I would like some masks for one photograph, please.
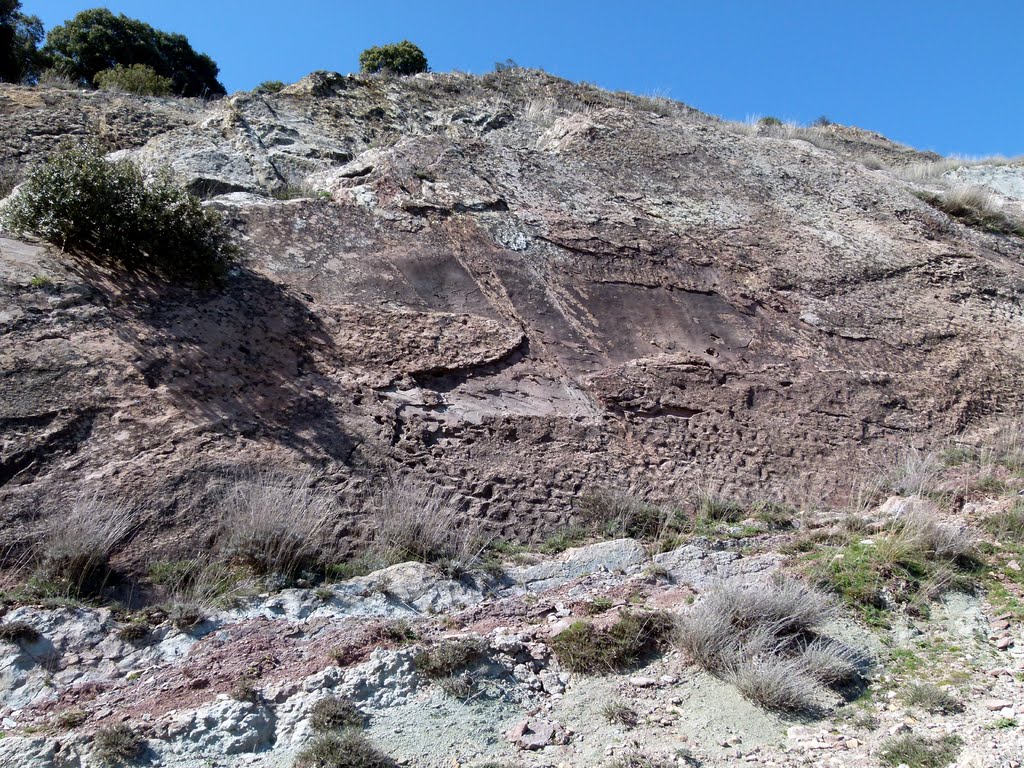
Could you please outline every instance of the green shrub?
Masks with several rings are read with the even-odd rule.
[[[606,674],[634,666],[647,654],[661,647],[667,640],[676,623],[672,615],[664,611],[642,612],[627,611],[622,613],[614,624],[603,628],[587,621],[577,621],[554,637],[550,643],[562,666],[571,672],[587,674]]]
[[[373,47],[365,50],[360,54],[359,61],[362,72],[367,73],[389,72],[400,75],[409,75],[427,71],[427,59],[420,48],[407,40],[397,43]]]
[[[127,725],[119,725],[102,728],[97,731],[92,740],[93,751],[97,759],[104,765],[116,765],[133,762],[138,756],[143,746],[143,740]]]
[[[30,172],[27,181],[3,213],[3,226],[16,233],[30,233],[67,250],[99,261],[118,264],[131,270],[150,271],[205,283],[221,275],[235,252],[219,214],[203,207],[199,199],[185,192],[166,173],[147,183],[138,167],[127,161],[108,162],[96,144],[77,146],[67,144]]]
[[[961,739],[953,734],[936,738],[929,738],[916,734],[904,734],[906,735],[890,738],[883,742],[879,758],[884,765],[895,766],[904,764],[912,768],[944,768],[955,760],[961,749]]]
[[[332,733],[319,736],[306,748],[298,754],[294,768],[393,768],[398,764],[377,748],[359,731],[347,730],[340,733]]]
[[[183,35],[162,32],[145,23],[121,14],[116,16],[104,7],[81,11],[73,18],[49,31],[43,51],[59,74],[85,85],[91,84],[98,73],[117,65],[145,65],[153,69],[157,75],[173,80],[173,92],[187,96],[217,96],[226,94],[224,88],[217,80],[218,68],[210,57],[196,52]]]
[[[275,80],[268,80],[260,83],[255,90],[257,92],[275,94],[281,91],[286,85],[283,81]]]
[[[783,123],[779,118],[772,116],[766,116],[759,119],[758,124],[759,126],[768,127],[779,127],[783,125]]]
[[[134,64],[128,67],[119,64],[112,68],[98,72],[94,77],[95,84],[102,90],[115,91],[140,95],[163,96],[170,95],[173,91],[173,82],[170,78],[162,77],[155,72],[151,67],[141,64]]]

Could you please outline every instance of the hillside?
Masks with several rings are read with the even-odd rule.
[[[921,173],[939,158],[852,127],[770,128],[728,123],[673,101],[609,92],[517,68],[481,77],[434,73],[402,78],[315,73],[275,94],[251,92],[212,102],[0,85],[0,164],[12,182],[67,137],[94,138],[153,173],[165,168],[226,216],[242,253],[222,287],[197,289],[99,267],[43,243],[0,233],[0,511],[6,587],[24,582],[34,547],[78,501],[100,495],[124,499],[134,514],[110,561],[117,576],[105,596],[145,610],[165,597],[151,567],[199,557],[214,545],[225,499],[242,479],[271,474],[286,485],[312,471],[316,491],[333,499],[325,539],[336,563],[353,562],[376,528],[372,500],[405,475],[449,493],[459,521],[517,552],[587,523],[596,498],[630,496],[662,510],[710,498],[745,507],[769,501],[799,511],[782,528],[762,527],[749,551],[737,531],[651,545],[649,531],[615,530],[618,549],[535,555],[486,588],[400,565],[330,587],[320,607],[306,589],[248,594],[245,607],[222,608],[195,637],[156,614],[159,639],[139,652],[110,644],[118,610],[10,601],[11,617],[40,626],[65,659],[51,696],[25,656],[12,653],[3,678],[14,692],[0,700],[5,730],[41,726],[56,708],[89,710],[89,728],[151,715],[154,764],[180,765],[225,754],[271,754],[242,764],[283,765],[307,736],[299,714],[313,694],[343,685],[313,663],[342,641],[330,632],[369,631],[365,619],[425,618],[422,637],[441,638],[449,611],[461,628],[490,638],[491,678],[516,677],[516,707],[563,721],[594,719],[583,699],[608,695],[591,681],[575,690],[536,630],[581,614],[581,604],[607,591],[618,611],[639,588],[639,604],[679,610],[716,579],[800,570],[779,553],[790,537],[836,523],[831,516],[862,501],[880,527],[893,517],[886,496],[912,497],[926,488],[907,466],[955,441],[981,451],[998,428],[1024,411],[1024,239],[970,226],[921,199],[955,180],[985,185],[1009,217],[1023,216],[1020,165],[992,163]],[[699,672],[697,685],[678,651],[661,660],[654,679],[614,678],[650,699],[649,724],[690,696],[716,696],[688,721],[705,765],[734,764],[747,740],[766,751],[778,746],[787,728]],[[410,734],[427,732],[403,643],[358,635],[360,674],[379,676],[368,689],[344,677],[347,692],[389,713],[375,732],[411,765],[493,757],[522,712],[474,710],[473,717],[503,723],[474,756],[455,744],[425,746]],[[1023,467],[1006,460],[995,472],[999,493],[985,495],[955,470],[929,490],[947,494],[928,514],[960,524],[1011,508]],[[967,642],[1003,614],[981,594],[947,604],[943,643]],[[58,736],[20,733],[7,759],[33,744],[27,765],[91,766],[80,743],[65,763]],[[607,732],[587,735],[586,746],[529,765],[601,764]],[[882,641],[847,611],[839,621],[845,641],[877,651]],[[232,675],[260,683],[260,704],[225,697]],[[481,725],[458,720],[445,699],[442,720],[470,744]],[[231,719],[234,743],[181,723]],[[1020,684],[997,675],[989,700],[1017,696]],[[124,693],[123,675],[145,675],[151,688]],[[717,708],[740,708],[757,734],[728,719]],[[207,662],[218,671],[196,687],[185,679]],[[960,723],[983,729],[981,698]],[[845,766],[869,754],[861,733]],[[547,581],[521,570],[557,570]]]

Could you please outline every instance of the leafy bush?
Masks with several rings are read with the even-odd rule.
[[[772,116],[766,116],[758,119],[758,125],[765,127],[780,127],[784,124],[779,118]]]
[[[664,611],[642,612],[627,612],[622,613],[614,624],[603,628],[587,621],[577,621],[554,637],[550,643],[562,666],[569,671],[587,674],[606,674],[634,666],[647,654],[659,648],[665,643],[675,626],[675,617]]]
[[[879,756],[882,763],[891,766],[906,765],[910,768],[944,768],[955,760],[961,749],[961,739],[954,735],[931,738],[912,733],[888,739],[882,743],[882,748]]]
[[[393,768],[398,764],[377,748],[359,731],[347,730],[340,733],[332,733],[319,736],[306,748],[299,753],[295,763],[295,768]]]
[[[274,94],[280,92],[286,85],[283,81],[275,80],[268,80],[260,83],[255,90],[257,92]]]
[[[360,54],[359,61],[362,72],[367,73],[389,72],[400,75],[409,75],[427,71],[427,59],[420,48],[407,40],[397,43],[373,47],[365,50]]]
[[[160,76],[149,66],[142,64],[134,64],[127,67],[119,64],[114,67],[97,73],[94,78],[95,85],[104,90],[124,92],[139,95],[165,96],[172,93],[173,87],[173,81],[169,78]]]
[[[225,94],[225,88],[217,81],[218,67],[210,57],[196,52],[183,35],[162,32],[145,23],[120,14],[116,16],[104,7],[81,11],[72,19],[51,29],[42,52],[49,57],[56,72],[85,85],[91,84],[98,73],[116,66],[146,65],[161,77],[170,78],[173,83],[172,90],[184,96],[219,96]]]
[[[139,169],[127,160],[108,162],[96,144],[77,146],[66,144],[46,161],[30,170],[27,181],[2,213],[4,226],[15,233],[30,233],[65,249],[100,261],[116,263],[133,270],[146,270],[198,281],[208,281],[222,274],[235,250],[218,213],[204,208],[199,200],[175,184],[166,173],[147,183]]]
[[[98,760],[105,765],[117,765],[134,761],[138,757],[143,745],[142,739],[127,725],[119,725],[102,728],[97,731],[92,741],[93,752]]]

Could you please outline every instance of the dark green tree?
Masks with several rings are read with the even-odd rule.
[[[385,71],[403,75],[409,75],[427,71],[427,59],[419,47],[407,40],[397,43],[372,47],[363,51],[359,58],[361,69],[364,73],[375,73]]]
[[[38,17],[25,15],[20,10],[20,0],[0,0],[0,81],[15,82],[35,82],[43,65],[43,57],[38,48],[44,36],[43,24]]]
[[[72,19],[52,29],[47,36],[43,52],[51,59],[53,70],[85,85],[92,85],[96,74],[119,65],[126,67],[139,64],[152,68],[158,75],[172,79],[174,92],[184,96],[217,96],[225,94],[225,89],[217,79],[219,68],[209,56],[195,52],[184,35],[162,32],[145,23],[120,14],[116,15],[103,7],[80,12]]]

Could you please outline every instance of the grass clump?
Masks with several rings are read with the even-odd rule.
[[[136,620],[125,624],[119,628],[117,634],[118,638],[125,642],[132,643],[136,643],[145,639],[150,635],[150,626],[146,621]]]
[[[294,768],[395,768],[397,763],[380,750],[361,733],[354,730],[346,730],[339,733],[331,733],[319,735],[304,749],[299,754],[294,764]]]
[[[613,624],[602,628],[589,621],[577,621],[554,637],[550,643],[563,667],[571,672],[586,674],[606,674],[635,666],[645,655],[662,647],[668,639],[675,626],[675,618],[666,611],[624,611]]]
[[[139,757],[144,741],[128,726],[123,724],[99,729],[94,736],[92,742],[92,747],[94,755],[101,764],[111,766],[134,762]]]
[[[315,476],[308,474],[292,479],[269,473],[255,473],[232,486],[221,504],[218,545],[221,552],[227,560],[241,564],[258,575],[279,575],[291,580],[303,570],[315,568],[327,549],[326,526],[338,517],[338,510],[332,498],[314,488]]]
[[[338,730],[348,728],[362,728],[365,721],[363,713],[348,700],[338,697],[331,696],[320,699],[310,708],[309,715],[311,728],[318,732]]]
[[[54,722],[56,726],[62,730],[71,730],[80,726],[86,722],[88,718],[88,714],[82,710],[74,709],[68,709],[57,714]]]
[[[639,721],[639,716],[635,709],[619,701],[613,701],[605,705],[601,711],[604,718],[608,723],[621,725],[627,728],[632,728],[638,725]]]
[[[27,623],[22,621],[14,621],[10,622],[0,622],[0,641],[11,643],[32,642],[39,638],[40,634],[36,629]]]
[[[68,512],[50,517],[45,521],[43,533],[36,549],[37,565],[36,582],[47,585],[47,591],[69,597],[82,597],[98,594],[110,576],[109,561],[118,545],[129,535],[134,527],[134,512],[124,500],[95,494],[77,496]]]
[[[844,645],[819,635],[816,628],[831,615],[832,606],[824,595],[797,582],[786,581],[773,584],[743,586],[722,584],[708,591],[694,609],[680,621],[676,641],[697,664],[709,672],[735,685],[746,698],[768,709],[787,712],[814,712],[826,688],[852,683],[859,678],[859,655]]]
[[[963,710],[963,705],[961,701],[946,690],[935,685],[926,683],[914,683],[907,686],[903,693],[903,700],[907,706],[919,708],[931,714],[954,714]]]
[[[454,493],[435,484],[410,476],[392,477],[367,503],[371,526],[370,557],[383,565],[412,560],[435,564],[452,577],[480,568],[490,542],[480,521],[468,518]]]
[[[880,760],[884,765],[893,766],[904,764],[912,768],[944,768],[954,761],[960,752],[962,741],[958,736],[950,735],[934,738],[930,738],[916,734],[907,734],[884,740],[879,754]]]
[[[986,517],[982,522],[982,526],[986,531],[999,540],[1019,544],[1024,544],[1024,500],[1017,500],[1011,508],[1003,512],[994,513]]]
[[[173,81],[169,78],[160,76],[153,68],[143,64],[136,64],[126,67],[120,63],[112,68],[98,72],[94,77],[94,82],[101,90],[128,93],[137,95],[164,96],[170,95],[173,91]]]
[[[985,231],[1001,234],[1006,234],[1024,237],[1024,224],[1009,217],[1002,212],[989,193],[978,187],[967,185],[958,185],[940,193],[917,190],[914,194],[920,199],[950,216],[958,219],[968,226]]]
[[[677,764],[675,761],[667,758],[658,757],[636,750],[630,750],[611,761],[602,765],[602,768],[675,768]]]
[[[201,283],[209,282],[223,275],[235,251],[219,214],[202,206],[201,201],[176,184],[167,172],[148,182],[139,168],[127,160],[108,161],[97,144],[65,145],[29,171],[28,178],[2,213],[2,226],[15,233],[29,233],[69,251],[101,263],[115,264],[132,271],[152,272]]]
[[[929,603],[950,589],[971,590],[980,564],[976,535],[969,529],[948,524],[921,513],[909,513],[891,521],[885,529],[866,539],[853,537],[830,546],[820,546],[807,553],[803,559],[808,573],[817,584],[839,595],[846,603],[859,610],[868,623],[882,625],[887,623],[887,612],[896,606],[903,606],[912,613],[927,614]]]

